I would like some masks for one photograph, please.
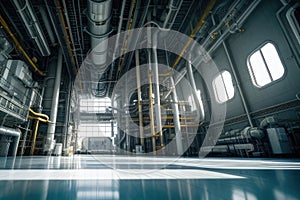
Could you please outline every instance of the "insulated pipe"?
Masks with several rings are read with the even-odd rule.
[[[33,39],[34,39],[40,51],[43,56],[49,56],[50,54],[50,50],[45,38],[43,34],[37,19],[35,15],[32,10],[32,8],[29,3],[28,0],[25,1],[25,5],[24,8],[21,8],[21,7],[18,0],[13,0],[18,12],[20,15],[25,25],[27,30],[32,38]],[[27,15],[26,16],[25,11],[28,11],[29,15]],[[30,22],[27,21],[28,17],[30,20]],[[34,26],[35,31],[32,29]]]
[[[39,9],[42,19],[46,29],[49,36],[50,42],[51,40],[51,45],[54,46],[55,44],[55,37],[52,31],[51,26],[49,22],[48,17],[44,8],[45,7],[40,6]]]
[[[8,156],[16,156],[21,132],[19,129],[14,129],[2,126],[0,126],[0,135],[2,135],[14,137],[13,140],[13,147],[12,147],[10,152],[7,153],[11,154]]]
[[[62,55],[62,51],[60,47],[58,54],[57,64],[56,75],[53,92],[52,103],[50,117],[51,122],[49,123],[47,131],[46,145],[45,146],[44,151],[48,151],[50,154],[53,149],[54,142],[54,138],[57,114],[59,101],[60,84],[61,80],[62,64],[63,59]]]
[[[172,90],[172,97],[173,103],[172,108],[173,106],[174,125],[176,135],[176,139],[177,153],[178,155],[182,155],[184,152],[183,153],[182,137],[180,121],[179,112],[178,104],[173,102],[178,102],[178,99],[176,90],[174,82],[173,77],[170,77],[171,84]]]
[[[96,81],[96,84],[92,83],[92,91],[97,91],[99,78],[100,80],[99,74],[103,73],[106,69],[106,60],[108,44],[107,37],[110,32],[109,27],[111,15],[112,0],[99,1],[93,0],[88,0],[88,16],[87,14],[88,21],[88,25],[89,29],[88,32],[91,36],[91,43],[92,51],[91,58],[92,64],[96,69],[96,74],[95,71],[91,71],[91,82]]]

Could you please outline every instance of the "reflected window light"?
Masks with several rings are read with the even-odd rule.
[[[234,94],[234,88],[233,86],[231,74],[227,71],[224,71],[218,75],[213,81],[212,83],[215,96],[218,103],[223,103],[233,98]]]
[[[232,199],[235,200],[245,199],[250,200],[257,200],[256,196],[253,194],[246,191],[244,191],[240,189],[237,188],[233,190]]]
[[[253,84],[257,87],[261,87],[281,78],[284,74],[284,68],[277,51],[275,47],[272,43],[267,43],[251,55],[250,56],[247,62],[248,68]]]

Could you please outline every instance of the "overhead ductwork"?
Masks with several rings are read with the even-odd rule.
[[[32,8],[28,1],[28,0],[25,1],[25,5],[21,5],[19,0],[13,0],[14,5],[16,6],[17,10],[21,17],[23,22],[25,25],[27,30],[31,37],[35,42],[42,56],[49,56],[50,54],[50,50],[47,42],[39,24],[36,16],[34,13]]]
[[[91,76],[92,88],[91,88],[93,92],[97,91],[98,87],[98,82],[102,73],[107,69],[106,64],[106,58],[107,54],[108,42],[107,38],[110,32],[110,25],[111,13],[112,1],[110,0],[103,1],[97,0],[88,0],[88,22],[89,26],[88,32],[91,37],[91,45],[92,49],[91,58]]]

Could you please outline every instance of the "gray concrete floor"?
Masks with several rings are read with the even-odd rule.
[[[300,160],[286,159],[240,159],[218,158],[185,158],[161,157],[145,157],[101,155],[76,155],[67,157],[32,157],[0,158],[0,199],[88,199],[161,199],[226,199],[230,200],[245,199],[249,200],[270,199],[286,199],[295,200],[300,199]]]

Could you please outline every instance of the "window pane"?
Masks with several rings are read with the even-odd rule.
[[[214,79],[213,83],[213,87],[216,98],[216,100],[220,103],[226,102],[227,100],[231,99],[234,95],[234,88],[232,83],[232,79],[230,74],[228,71],[224,71]]]
[[[234,94],[234,89],[231,76],[229,72],[227,71],[225,71],[222,73],[223,79],[225,86],[227,92],[228,98],[229,99],[233,98]]]
[[[253,80],[256,86],[263,86],[271,82],[271,77],[270,77],[264,62],[259,50],[253,54],[250,58],[250,65],[252,65],[248,67],[252,67],[254,78],[255,76],[255,80]]]
[[[227,97],[224,84],[222,78],[220,74],[219,76],[215,78],[214,83],[214,89],[217,100],[220,103],[225,102],[227,99]]]
[[[269,43],[265,45],[261,50],[265,59],[270,72],[272,76],[273,80],[276,80],[283,76],[284,72],[284,68],[278,54],[276,49],[273,44]]]
[[[284,68],[277,51],[275,47],[272,43],[267,43],[250,56],[248,63],[249,73],[250,73],[253,84],[257,86],[257,87],[261,87],[273,81],[277,80],[283,76],[284,72]]]

